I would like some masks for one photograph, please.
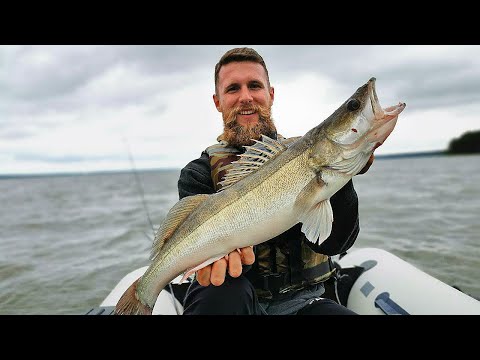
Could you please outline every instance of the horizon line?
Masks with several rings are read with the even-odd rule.
[[[0,179],[21,178],[46,177],[53,176],[72,176],[87,175],[116,174],[134,172],[176,171],[180,171],[182,167],[159,167],[157,168],[143,168],[131,169],[133,168],[115,169],[94,170],[86,171],[82,170],[76,171],[55,171],[49,172],[27,173],[8,173],[0,174]],[[449,154],[447,150],[431,150],[427,151],[411,152],[385,154],[381,154],[375,155],[375,159],[389,159],[411,157],[432,156],[445,155]]]

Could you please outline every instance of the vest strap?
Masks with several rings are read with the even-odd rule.
[[[273,300],[277,300],[281,298],[283,294],[285,294],[296,288],[289,285],[292,284],[289,273],[269,273],[256,276],[254,279],[250,279],[254,288],[263,290],[269,292],[271,295]],[[315,284],[323,282],[329,279],[333,275],[335,274],[336,269],[333,265],[329,256],[329,261],[323,262],[313,267],[304,269],[300,272],[303,279],[303,283],[307,284],[314,279],[322,275],[324,275],[320,280],[315,282]]]

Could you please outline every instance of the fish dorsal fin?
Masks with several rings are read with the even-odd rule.
[[[255,144],[251,146],[245,146],[246,152],[242,154],[239,154],[239,160],[232,162],[232,168],[228,171],[223,180],[219,182],[222,188],[218,191],[222,191],[244,178],[258,169],[270,160],[274,158],[287,149],[291,143],[284,143],[288,140],[275,140],[262,134],[262,140],[254,140]]]
[[[210,195],[206,194],[197,194],[199,195],[188,196],[181,199],[170,209],[163,222],[156,233],[152,248],[150,259],[154,260],[164,245],[177,229],[191,213],[195,209]]]

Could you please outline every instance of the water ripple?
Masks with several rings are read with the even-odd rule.
[[[0,314],[83,314],[91,307],[98,306],[119,279],[134,269],[147,265],[154,232],[178,198],[177,188],[178,170],[140,173],[148,209],[143,206],[133,174],[99,174],[78,176],[0,180],[0,219],[2,238],[0,245]],[[354,247],[378,247],[389,251],[443,281],[476,296],[480,296],[480,187],[480,156],[441,157],[400,159],[377,159],[367,173],[353,178],[359,199],[361,231]],[[155,226],[153,230],[149,223],[148,215]]]

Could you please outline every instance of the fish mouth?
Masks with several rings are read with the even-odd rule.
[[[385,108],[381,108],[376,91],[375,83],[377,78],[373,77],[368,81],[368,90],[371,106],[376,120],[382,120],[382,122],[386,122],[391,120],[398,116],[402,112],[407,105],[404,103],[400,102],[396,105]]]
[[[368,135],[368,140],[373,143],[375,143],[375,149],[382,145],[383,143],[393,130],[399,115],[406,107],[406,103],[399,102],[398,104],[384,108],[381,107],[376,93],[375,86],[376,78],[372,77],[368,82],[368,90],[371,107],[374,115],[374,124]]]

